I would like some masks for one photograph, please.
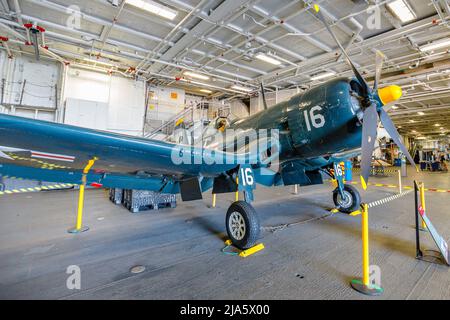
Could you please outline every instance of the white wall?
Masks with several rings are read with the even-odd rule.
[[[56,119],[55,113],[57,101],[56,92],[59,81],[61,70],[60,64],[55,62],[42,59],[38,62],[32,56],[16,56],[12,59],[8,59],[5,51],[0,51],[0,75],[5,85],[3,91],[3,105],[19,105],[20,104],[31,108],[4,108],[4,111],[16,115],[44,120],[55,121]],[[21,101],[22,91],[23,96]]]
[[[64,91],[65,95],[64,99],[78,100],[84,105],[94,102],[92,105],[99,105],[108,104],[108,113],[104,115],[107,120],[106,130],[124,134],[137,135],[142,135],[145,111],[145,85],[144,81],[137,81],[117,76],[73,68],[69,68],[66,79]],[[93,109],[92,115],[97,114]],[[87,110],[83,107],[84,112]]]
[[[149,87],[149,97],[147,118],[152,120],[161,123],[168,120],[180,112],[185,109],[185,97],[186,99],[185,91],[181,89],[172,88],[161,86],[155,87]]]

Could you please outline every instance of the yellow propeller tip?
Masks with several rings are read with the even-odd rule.
[[[384,88],[378,90],[378,95],[383,105],[399,100],[402,97],[403,93],[401,87],[400,87],[396,85],[391,85]]]
[[[318,13],[320,11],[320,7],[316,4],[314,6],[315,11]]]
[[[366,190],[367,190],[367,185],[364,178],[361,176],[360,175],[361,184],[363,189]]]

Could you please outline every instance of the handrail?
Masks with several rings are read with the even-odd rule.
[[[178,120],[182,118],[187,114],[193,111],[194,106],[190,106],[192,107],[187,108],[175,115],[167,121],[157,128],[153,130],[145,135],[143,136],[146,138],[150,138],[163,131],[163,129],[175,124]]]

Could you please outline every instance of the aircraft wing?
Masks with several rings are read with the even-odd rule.
[[[217,151],[211,151],[184,145],[177,145],[164,142],[94,130],[1,114],[0,119],[0,174],[44,181],[75,183],[81,183],[82,172],[89,160],[96,159],[95,163],[88,175],[88,183],[109,187],[152,190],[173,193],[179,192],[175,182],[200,177],[201,189],[211,187],[214,178],[229,170],[236,169],[240,160],[239,155]]]

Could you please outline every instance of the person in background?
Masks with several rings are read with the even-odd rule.
[[[444,171],[448,171],[448,167],[446,161],[446,157],[444,153],[443,152],[440,156],[440,160],[441,170]]]

